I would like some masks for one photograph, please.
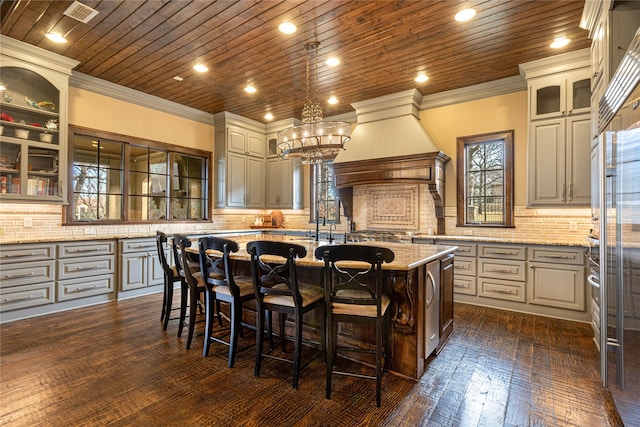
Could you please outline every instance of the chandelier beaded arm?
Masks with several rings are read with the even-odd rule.
[[[277,134],[278,148],[282,157],[302,157],[302,164],[315,164],[320,163],[324,160],[333,160],[338,152],[344,149],[344,144],[350,139],[351,129],[351,124],[347,122],[333,121],[323,121],[323,112],[318,99],[318,49],[320,42],[311,42],[304,47],[307,53],[306,66],[306,100],[302,112],[302,124],[284,129]],[[310,93],[311,82],[310,69],[312,55],[314,60],[314,92],[312,97]]]

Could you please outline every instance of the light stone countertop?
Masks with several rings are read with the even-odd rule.
[[[392,262],[383,264],[383,270],[405,271],[409,270],[443,257],[448,254],[454,253],[457,248],[456,246],[421,244],[398,243],[384,242],[370,242],[354,243],[350,242],[346,245],[359,245],[382,246],[389,248],[394,252],[396,258]],[[317,242],[312,238],[269,234],[260,234],[258,235],[247,235],[229,236],[226,237],[237,242],[241,250],[231,255],[233,259],[249,260],[250,256],[246,250],[246,244],[251,241],[258,240],[285,241],[297,244],[304,247],[307,252],[306,257],[296,260],[297,264],[303,266],[322,267],[324,262],[315,258],[314,254],[317,247],[326,245],[339,244],[344,244],[340,241],[331,243],[321,240]]]
[[[586,238],[576,240],[574,237],[569,240],[529,237],[503,238],[461,235],[429,235],[425,233],[411,234],[414,239],[445,241],[508,244],[542,245],[557,246],[580,247],[587,247],[588,245]],[[224,230],[217,229],[213,230],[204,229],[186,233],[190,236],[217,235],[224,236],[239,235],[243,234],[248,235],[253,235],[264,232],[268,233],[273,232],[292,235],[305,235],[313,232],[310,229],[258,228],[246,229]],[[95,235],[86,235],[73,239],[73,241],[84,241],[99,240],[148,238],[155,237],[155,232],[151,234],[140,234],[132,235],[125,233],[115,233],[107,235],[93,236]],[[57,243],[71,241],[69,238],[51,238],[47,239],[24,240],[12,242],[3,242],[2,245],[12,244],[43,243]],[[336,233],[337,242],[341,242],[343,238],[344,233]],[[386,246],[389,242],[374,242]],[[327,230],[321,230],[322,235],[328,234]],[[171,235],[173,233],[169,232],[167,234]]]

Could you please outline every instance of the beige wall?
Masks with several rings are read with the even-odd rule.
[[[451,161],[446,165],[446,183],[445,206],[451,207],[456,205],[456,138],[466,136],[514,129],[514,206],[521,206],[526,205],[526,157],[527,135],[527,92],[523,91],[478,100],[429,109],[421,111],[421,122],[441,151],[451,157]]]
[[[81,89],[69,87],[69,124],[157,141],[192,148],[200,149],[213,152],[214,143],[214,124],[205,124],[148,108],[129,103]]]

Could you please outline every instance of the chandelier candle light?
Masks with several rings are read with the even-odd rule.
[[[284,129],[277,134],[278,147],[282,157],[302,157],[302,164],[315,164],[320,163],[324,160],[333,160],[340,151],[344,149],[344,144],[350,139],[351,127],[350,122],[330,121],[323,121],[323,112],[318,99],[318,62],[317,53],[320,42],[311,42],[304,47],[307,53],[306,72],[306,100],[302,112],[302,124]],[[311,80],[310,75],[310,65],[312,55],[314,59],[314,88],[313,99],[310,95]]]

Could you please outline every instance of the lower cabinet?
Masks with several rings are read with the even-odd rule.
[[[91,241],[69,242],[57,244],[57,302],[59,302],[115,292],[115,273],[116,269],[115,246],[115,241],[111,240]]]
[[[51,304],[55,303],[55,244],[25,244],[23,245],[3,245],[0,251],[0,313]]]
[[[436,240],[437,244],[457,246],[454,262],[453,289],[455,301],[473,304],[581,321],[590,321],[591,314],[587,307],[587,292],[585,248],[581,247],[546,245],[504,244],[445,240]]]
[[[529,274],[527,282],[529,303],[580,311],[585,311],[585,264],[584,250],[578,249],[563,249],[546,247],[529,250]]]
[[[128,239],[120,241],[121,290],[125,291],[163,284],[163,272],[158,255],[155,238],[143,238],[141,239]]]

